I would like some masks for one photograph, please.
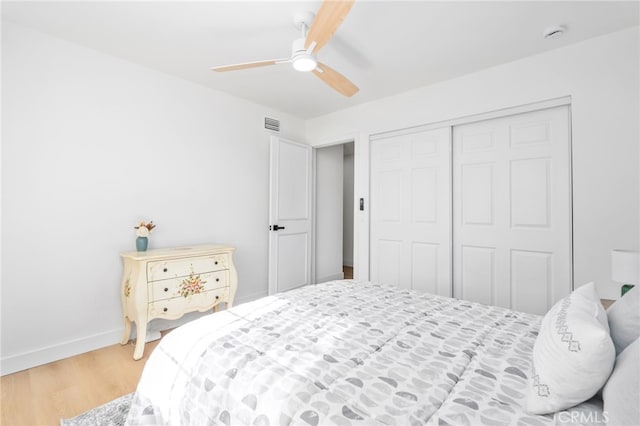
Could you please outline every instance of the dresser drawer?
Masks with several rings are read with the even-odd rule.
[[[212,290],[202,293],[186,297],[181,296],[159,301],[155,301],[148,304],[149,315],[153,317],[159,317],[174,318],[181,315],[186,312],[208,309],[218,302],[227,302],[229,295],[229,287],[222,287],[217,289]]]
[[[158,261],[152,261],[147,263],[147,277],[148,281],[154,281],[168,279],[178,277],[187,276],[191,273],[200,273],[209,272],[227,269],[229,264],[228,254],[221,254],[217,255]]]
[[[178,297],[182,297],[182,289],[189,284],[189,280],[193,281],[198,278],[203,287],[202,292],[213,290],[222,287],[228,286],[228,270],[222,270],[220,271],[190,275],[186,277],[182,277],[150,282],[149,285],[149,301],[151,302]]]

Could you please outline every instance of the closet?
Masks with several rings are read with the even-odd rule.
[[[567,105],[439,128],[407,130],[378,138],[371,141],[371,194],[370,277],[374,281],[542,315],[558,300],[570,292],[572,287],[571,176],[569,109]]]

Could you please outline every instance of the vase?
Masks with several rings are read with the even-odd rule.
[[[136,240],[136,247],[138,252],[146,251],[148,246],[148,237],[137,237]]]

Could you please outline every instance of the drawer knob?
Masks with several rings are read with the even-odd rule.
[[[165,287],[164,290],[166,293],[168,290],[168,288]]]
[[[218,261],[215,261],[214,264],[217,265],[218,265]]]
[[[216,299],[219,299],[219,297],[220,296],[216,295]]]
[[[169,311],[167,310],[169,309],[165,307],[163,310],[165,312]]]
[[[216,282],[219,282],[221,280],[218,278],[216,278]]]
[[[168,270],[169,269],[165,268],[164,267],[163,272],[167,272]]]

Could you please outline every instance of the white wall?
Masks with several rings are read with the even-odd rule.
[[[315,282],[318,283],[343,278],[342,250],[343,240],[343,144],[315,149],[316,200],[315,219]]]
[[[594,279],[603,297],[616,298],[620,289],[610,281],[609,251],[614,248],[640,249],[639,104],[639,28],[626,30],[304,122],[293,117],[3,21],[2,36],[2,344],[2,374],[117,342],[122,330],[119,288],[122,268],[118,252],[135,249],[133,225],[139,220],[154,220],[159,226],[150,239],[151,248],[218,241],[235,245],[240,284],[236,301],[250,300],[267,293],[268,134],[261,128],[265,114],[282,120],[282,136],[300,140],[310,137],[315,145],[355,138],[355,198],[365,197],[366,210],[356,215],[356,278],[367,278],[357,267],[368,260],[368,137],[372,134],[571,95],[573,132],[575,281],[577,285]]]
[[[134,226],[138,220],[153,220],[158,226],[150,238],[150,248],[203,243],[226,243],[237,247],[235,261],[239,276],[237,303],[267,295],[269,134],[262,128],[265,114],[281,120],[283,136],[304,140],[304,122],[290,116],[3,21],[2,36],[2,246],[2,374],[118,342],[122,331],[122,313],[120,303],[121,251],[135,250]]]
[[[353,266],[354,222],[354,154],[345,154],[343,160],[343,265],[348,266]]]
[[[351,137],[356,139],[356,198],[363,197],[368,201],[368,181],[369,135],[392,130],[464,117],[470,115],[571,95],[572,99],[572,114],[574,233],[574,281],[577,286],[594,280],[602,297],[617,298],[620,288],[610,280],[610,250],[615,248],[638,249],[640,232],[639,121],[639,28],[635,27],[433,85],[355,107],[307,121],[307,135],[312,144],[321,145]],[[360,268],[359,278],[365,278],[368,267],[368,202],[367,211],[358,213],[356,268]]]

